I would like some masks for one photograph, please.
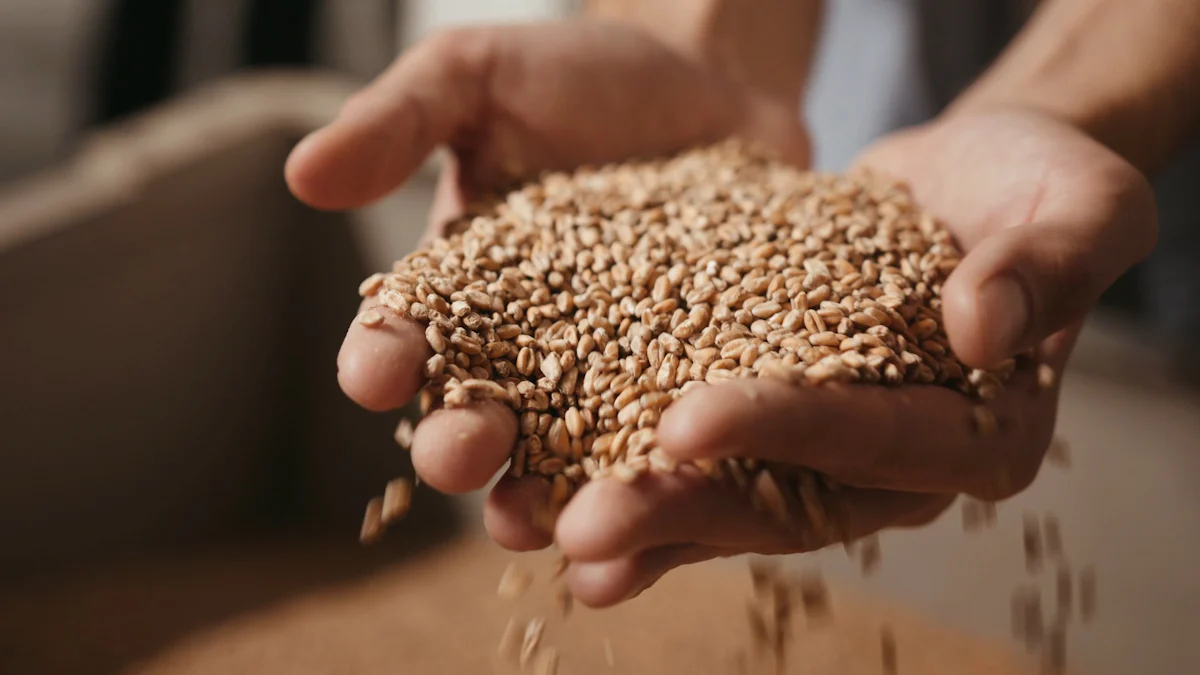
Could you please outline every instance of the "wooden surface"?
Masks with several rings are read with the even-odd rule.
[[[538,575],[533,588],[520,602],[503,601],[495,596],[496,581],[513,556],[484,541],[470,540],[443,546],[405,561],[371,566],[388,557],[387,552],[363,552],[348,543],[314,551],[311,546],[283,546],[264,551],[180,557],[177,561],[128,565],[65,583],[30,587],[0,607],[0,652],[19,648],[21,657],[0,663],[0,672],[45,673],[121,672],[133,675],[231,674],[280,675],[441,675],[512,672],[498,664],[494,651],[509,617],[549,616],[545,642],[561,650],[561,675],[687,673],[733,675],[732,656],[750,640],[744,609],[751,596],[749,575],[740,563],[717,563],[685,568],[624,607],[599,612],[576,608],[565,623],[558,618],[549,591],[550,558],[539,553],[519,558]],[[788,673],[799,675],[874,675],[881,674],[880,631],[885,622],[895,629],[901,675],[1024,675],[1038,671],[1005,647],[974,639],[905,611],[835,591],[831,623],[810,628],[798,617]],[[121,648],[121,640],[145,642],[137,662],[95,661]],[[174,622],[180,630],[151,649],[146,636]],[[186,631],[178,617],[198,610],[204,616]],[[606,666],[604,639],[611,641],[616,667]]]

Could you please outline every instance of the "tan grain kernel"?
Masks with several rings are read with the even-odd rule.
[[[411,448],[415,431],[414,426],[411,420],[407,418],[403,418],[398,424],[394,433],[394,439],[398,446],[406,450]]]
[[[1053,368],[1047,364],[1039,364],[1037,368],[1037,378],[1038,386],[1043,389],[1050,389],[1056,384],[1056,374]]]
[[[559,667],[559,658],[556,648],[550,647],[542,651],[537,657],[533,667],[533,671],[534,675],[557,675]]]
[[[986,437],[995,436],[998,432],[999,426],[995,415],[991,410],[984,406],[975,406],[972,410],[972,416],[974,427],[977,433]]]
[[[503,599],[510,600],[515,600],[523,596],[532,584],[533,576],[531,572],[515,562],[509,564],[503,572],[497,590],[497,595]]]
[[[1096,584],[1096,573],[1094,568],[1090,566],[1084,568],[1080,574],[1079,583],[1080,587],[1079,592],[1079,606],[1081,616],[1085,622],[1089,622],[1094,618],[1096,611],[1096,597],[1097,593]]]
[[[1060,437],[1054,437],[1051,442],[1047,450],[1046,457],[1047,461],[1053,465],[1062,468],[1069,468],[1071,465],[1071,460],[1069,447],[1066,441]]]
[[[898,659],[896,639],[892,629],[889,625],[884,625],[881,630],[880,636],[882,672],[886,675],[898,675]]]
[[[531,665],[540,648],[545,626],[545,619],[540,617],[534,617],[526,626],[523,636],[519,659],[520,666],[523,670]]]
[[[413,485],[411,481],[402,477],[391,480],[386,486],[383,497],[380,516],[383,523],[389,525],[403,519],[410,509],[413,495]]]
[[[828,586],[820,575],[813,573],[805,573],[800,576],[798,587],[805,615],[811,620],[821,620],[828,617],[831,609]]]
[[[359,314],[356,318],[357,323],[369,328],[373,328],[381,326],[384,322],[384,316],[376,310],[366,310]]]
[[[859,555],[861,572],[865,576],[870,576],[879,568],[882,558],[881,546],[879,536],[877,534],[864,537],[860,542]]]
[[[383,505],[383,497],[375,497],[368,501],[359,535],[360,542],[364,544],[369,544],[377,542],[383,535],[385,530],[385,526],[382,519]]]
[[[1036,574],[1041,570],[1043,558],[1043,550],[1040,523],[1036,515],[1026,514],[1023,520],[1023,543],[1025,559],[1027,570],[1030,574]]]
[[[506,625],[498,644],[497,653],[502,660],[511,667],[519,667],[520,658],[524,636],[524,629],[514,617]]]

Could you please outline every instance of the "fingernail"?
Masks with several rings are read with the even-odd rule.
[[[1003,359],[1019,347],[1018,343],[1025,335],[1030,314],[1027,297],[1021,285],[1014,279],[1006,275],[1001,275],[989,280],[982,288],[980,298],[985,317],[987,351],[998,359]]]

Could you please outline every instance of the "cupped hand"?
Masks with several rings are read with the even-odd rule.
[[[428,225],[434,235],[473,198],[491,186],[539,171],[661,155],[734,136],[762,143],[800,167],[808,162],[809,142],[791,107],[704,69],[642,32],[616,23],[577,21],[534,25],[461,29],[434,35],[400,57],[386,73],[348,102],[335,121],[301,141],[287,161],[286,176],[290,189],[300,200],[321,209],[350,209],[376,201],[408,179],[438,146],[450,150]],[[493,403],[469,409],[435,411],[417,427],[411,451],[415,468],[426,482],[444,492],[466,492],[484,487],[507,460],[517,432],[516,419],[508,408]],[[352,323],[338,359],[338,380],[349,397],[370,410],[389,410],[407,404],[423,383],[422,367],[431,354],[422,330],[415,322],[388,314],[384,328],[368,329]],[[485,517],[493,537],[510,548],[528,549],[547,546],[551,536],[533,526],[532,508],[544,496],[542,484],[504,482],[493,492]]]
[[[967,364],[984,368],[1031,348],[1054,373],[1061,372],[1085,314],[1113,280],[1152,250],[1158,221],[1152,194],[1144,177],[1121,158],[1068,125],[1031,111],[1008,110],[952,117],[887,137],[863,154],[860,165],[910,184],[919,203],[945,223],[968,253],[943,288],[944,320],[953,349]],[[973,400],[939,387],[799,389],[769,380],[756,380],[698,390],[667,409],[657,431],[660,447],[679,460],[752,457],[817,469],[849,487],[839,493],[844,529],[836,536],[854,538],[882,528],[922,524],[938,516],[960,492],[993,501],[1014,495],[1033,482],[1052,436],[1057,408],[1058,378],[1049,383],[1030,368],[1018,371],[997,399],[986,404],[1000,422],[996,433],[980,434],[973,423]],[[773,553],[805,550],[835,542],[782,533],[745,504],[697,476],[650,476],[631,486],[605,480],[585,486],[567,507],[557,526],[556,540],[572,563],[572,582],[585,601],[605,605],[635,595],[675,565],[746,552]]]
[[[335,121],[304,139],[293,151],[285,168],[288,186],[299,199],[317,208],[348,209],[375,201],[410,178],[436,147],[447,147],[451,154],[439,182],[429,225],[434,234],[476,194],[515,176],[644,156],[657,156],[735,135],[768,145],[799,166],[808,162],[808,139],[788,106],[704,70],[638,30],[615,23],[576,21],[535,25],[460,29],[435,35],[401,56],[385,74],[347,103]],[[351,325],[338,361],[340,382],[347,395],[370,410],[400,408],[416,393],[422,381],[420,370],[430,353],[416,324],[391,317],[385,331]],[[469,468],[442,458],[460,456],[456,449],[428,454],[422,450],[431,434],[418,432],[415,459],[433,486],[454,491],[477,488],[485,482]],[[496,450],[490,457],[506,456],[501,444],[510,436],[495,436]],[[463,429],[483,428],[481,422],[462,421]],[[505,418],[501,429],[515,429],[515,422]],[[484,462],[487,474],[501,465]]]
[[[466,32],[434,41],[404,57],[333,124],[299,147],[289,165],[289,180],[297,194],[319,207],[354,206],[379,196],[408,176],[433,146],[448,143],[458,160],[443,179],[435,219],[461,206],[462,193],[506,176],[504,157],[517,157],[519,169],[558,167],[663,152],[736,133],[770,143],[792,159],[804,160],[807,145],[785,109],[704,73],[642,35],[615,26],[573,25]],[[954,351],[968,364],[984,367],[1031,347],[1056,373],[1062,369],[1084,314],[1112,280],[1151,250],[1157,219],[1149,187],[1136,169],[1070,126],[1032,112],[1014,110],[960,115],[887,137],[865,154],[861,164],[909,183],[922,206],[939,216],[969,252],[943,289],[945,322]],[[950,390],[930,387],[827,389],[797,389],[769,381],[747,381],[699,391],[672,405],[658,426],[662,449],[680,459],[756,457],[820,470],[840,482],[841,537],[855,538],[888,527],[928,523],[963,492],[994,501],[1017,493],[1035,478],[1054,426],[1058,387],[1040,388],[1029,370],[1019,372],[990,407],[1001,422],[997,434],[980,436],[971,424],[974,402]],[[788,553],[834,542],[782,532],[739,497],[686,470],[674,475],[647,475],[631,485],[602,479],[585,486],[566,507],[552,533],[539,530],[534,512],[547,490],[542,482],[502,480],[488,499],[484,521],[495,540],[515,550],[544,547],[553,539],[572,561],[567,575],[574,594],[589,605],[608,605],[637,594],[674,566],[743,552]],[[426,480],[443,491],[466,491],[484,486],[507,459],[517,427],[509,410],[497,405],[433,413],[418,427],[413,462]],[[416,393],[428,349],[418,326],[392,317],[385,331],[351,329],[339,361],[340,380],[349,395],[371,409],[396,408]],[[628,111],[651,108],[636,119]]]

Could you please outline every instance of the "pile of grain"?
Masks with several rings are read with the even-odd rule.
[[[463,220],[458,233],[403,258],[390,273],[374,275],[363,283],[360,294],[378,301],[357,319],[366,326],[381,325],[385,311],[421,322],[434,355],[426,364],[422,408],[461,407],[486,398],[511,406],[521,422],[510,469],[511,475],[542,474],[553,482],[553,512],[587,479],[611,475],[629,482],[647,470],[673,471],[676,463],[656,446],[655,427],[667,405],[692,389],[749,377],[775,377],[803,386],[845,383],[944,385],[987,400],[1016,366],[1011,360],[990,372],[966,368],[950,351],[941,320],[939,290],[961,256],[950,235],[916,206],[905,187],[864,174],[845,176],[801,172],[733,142],[689,151],[673,158],[547,175]],[[747,461],[697,462],[700,470],[749,490],[763,508],[783,521],[796,500],[813,527],[822,527],[832,482],[808,472]],[[994,416],[980,406],[973,422],[984,434],[995,427]]]
[[[422,323],[433,355],[425,366],[422,412],[494,400],[513,409],[520,422],[509,470],[513,476],[541,475],[553,484],[546,516],[553,518],[583,482],[604,476],[632,482],[646,471],[674,472],[678,465],[656,445],[655,428],[669,404],[693,389],[756,377],[776,378],[800,386],[933,384],[952,388],[979,401],[968,423],[980,434],[997,433],[998,421],[986,406],[1018,366],[1012,359],[988,371],[968,368],[952,354],[942,324],[940,291],[961,256],[950,235],[916,205],[905,187],[867,174],[833,175],[801,172],[733,141],[656,161],[634,162],[546,175],[450,226],[452,235],[397,262],[390,273],[373,275],[359,288],[369,307],[356,319],[366,327],[381,326],[387,311]],[[841,540],[834,480],[805,469],[743,459],[693,463],[701,472],[745,491],[757,507],[810,547]],[[781,669],[792,606],[802,606],[810,617],[826,612],[823,586],[811,579],[794,581],[755,573],[756,602],[750,608],[753,659],[769,653]],[[542,674],[557,671],[558,654],[543,644],[541,619],[508,626],[500,650],[515,667]],[[1013,604],[1021,618],[1020,636],[1030,648],[1047,649],[1056,672],[1062,668],[1064,622],[1058,621],[1044,640],[1040,608],[1027,588]],[[406,510],[412,486],[400,478],[369,505],[362,538],[372,540]],[[995,523],[995,505],[966,501],[963,516],[966,530]],[[896,644],[886,626],[881,635],[882,672],[896,672]],[[879,564],[879,541],[873,537],[856,547],[865,573]],[[531,580],[510,570],[501,584],[501,596],[519,597]],[[1040,570],[1041,538],[1024,537],[1031,574]],[[1059,571],[1059,613],[1068,605],[1071,580]],[[1041,365],[1037,378],[1042,387],[1053,387],[1056,373]],[[407,421],[396,434],[402,446],[412,441]],[[570,611],[570,596],[558,593],[560,612]]]

